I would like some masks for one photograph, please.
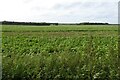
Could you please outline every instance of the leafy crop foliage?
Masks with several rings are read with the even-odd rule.
[[[2,38],[3,42],[2,46],[3,58],[3,70],[2,77],[3,75],[3,80],[60,80],[62,79],[67,80],[71,79],[76,80],[119,80],[120,78],[118,68],[119,67],[118,63],[118,45],[117,26],[113,25],[98,26],[73,26],[75,25],[69,26],[50,26],[46,27],[26,26],[17,26],[3,25],[3,29]]]

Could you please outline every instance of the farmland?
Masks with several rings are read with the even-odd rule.
[[[13,80],[11,79],[18,80],[16,79],[25,80],[44,80],[49,79],[53,80],[60,79],[69,80],[67,79],[80,80],[118,80],[120,79],[118,67],[119,67],[118,56],[118,26],[116,25],[62,25],[54,26],[56,25],[46,26],[33,26],[13,25],[3,25],[2,28],[2,52],[3,57],[2,58],[3,64],[2,72],[3,80]]]

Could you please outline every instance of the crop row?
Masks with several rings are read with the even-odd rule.
[[[31,36],[27,37],[18,35],[19,36],[3,36],[3,44],[2,48],[3,56],[3,79],[26,79],[35,80],[42,79],[40,80],[51,79],[72,79],[77,80],[75,79],[80,79],[85,80],[83,79],[92,80],[103,80],[107,79],[108,80],[112,79],[113,80],[117,80],[119,79],[118,64],[118,38],[113,36],[105,37],[94,36],[82,37],[43,37],[37,36],[39,37]]]

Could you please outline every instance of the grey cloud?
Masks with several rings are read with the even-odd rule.
[[[79,2],[75,3],[69,3],[65,4],[67,3],[57,4],[52,8],[57,10],[62,9],[69,9],[73,7],[75,7],[82,4],[80,3],[82,2]]]
[[[77,2],[77,3],[66,4],[62,3],[64,4],[58,4],[54,6],[54,9],[59,11],[60,10],[64,11],[69,10],[70,10],[69,14],[67,14],[60,17],[65,21],[72,21],[76,22],[84,20],[83,21],[87,20],[85,21],[102,21],[109,22],[113,23],[111,22],[117,23],[117,3],[109,2],[97,2],[99,3],[95,2],[83,2],[85,3],[81,2]]]
[[[88,22],[92,21],[97,22],[95,21],[104,22],[117,23],[117,3],[107,2],[78,2],[74,3],[67,3],[67,4],[65,3],[57,4],[53,7],[51,7],[53,8],[46,13],[47,14],[41,15],[36,17],[36,21],[52,22]],[[37,11],[40,12],[44,9],[42,8],[41,8],[38,6],[34,7],[35,10],[39,10]],[[64,13],[66,14],[61,15],[59,14]]]
[[[57,9],[57,10],[61,9],[65,9],[78,8],[83,8],[84,7],[85,8],[98,7],[102,5],[104,3],[91,2],[77,2],[73,3],[69,3],[65,4],[67,3],[57,4],[53,7],[53,9]]]
[[[116,3],[112,3],[112,2],[76,2],[76,3],[67,3],[67,4],[63,3],[62,4],[57,4],[53,7],[53,10],[59,11],[59,10],[66,11],[67,10],[75,9],[73,11],[74,12],[76,9],[79,12],[80,10],[84,10],[84,11],[86,10],[87,12],[88,10],[100,11],[106,9],[107,12],[107,9],[111,9],[112,10],[116,6]],[[112,9],[111,8],[112,8]]]

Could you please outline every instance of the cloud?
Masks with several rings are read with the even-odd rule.
[[[0,0],[1,1],[0,6],[0,20],[24,21],[45,22],[76,22],[93,21],[104,22],[117,23],[118,11],[118,0],[105,0],[107,1],[101,0],[95,0],[97,1],[88,0],[90,1],[86,0],[82,1],[78,0]]]
[[[93,21],[104,22],[117,23],[117,3],[107,2],[99,2],[101,3],[93,2],[75,2],[77,3],[66,4],[62,3],[64,4],[57,4],[53,7],[53,11],[57,11],[54,13],[53,12],[49,14],[49,18],[51,14],[51,16],[57,15],[54,17],[57,17],[57,21],[58,20],[61,22],[76,22],[89,21]],[[48,15],[43,15],[46,16]]]

